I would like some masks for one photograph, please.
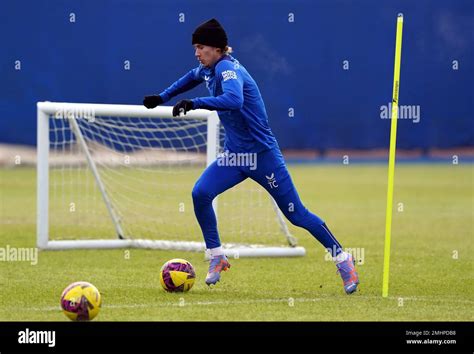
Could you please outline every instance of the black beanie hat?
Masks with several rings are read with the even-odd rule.
[[[227,46],[228,42],[227,36],[225,31],[218,21],[214,18],[206,22],[205,22],[198,26],[192,35],[192,43],[193,45],[197,43],[223,49]]]

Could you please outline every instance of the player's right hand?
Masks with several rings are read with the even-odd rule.
[[[143,103],[144,106],[149,109],[154,108],[159,105],[163,103],[163,99],[158,95],[152,95],[148,96],[145,96]]]

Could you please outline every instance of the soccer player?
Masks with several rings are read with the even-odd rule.
[[[293,224],[309,231],[331,254],[343,281],[345,293],[350,294],[356,292],[359,281],[352,255],[343,251],[342,247],[322,219],[312,213],[302,204],[288,171],[283,157],[275,137],[270,128],[263,100],[256,83],[242,64],[232,56],[225,30],[216,19],[211,19],[197,27],[192,36],[192,44],[195,49],[195,55],[200,64],[182,77],[158,95],[145,96],[143,103],[149,110],[205,82],[211,96],[180,100],[173,108],[173,117],[195,109],[216,110],[225,129],[225,153],[240,153],[255,154],[257,163],[253,166],[231,166],[216,161],[207,167],[194,186],[192,193],[195,214],[205,239],[206,247],[210,250],[211,258],[206,281],[208,285],[215,284],[220,280],[221,272],[228,269],[230,265],[222,247],[218,233],[216,217],[212,205],[213,198],[248,178],[253,179],[270,193],[287,219]]]

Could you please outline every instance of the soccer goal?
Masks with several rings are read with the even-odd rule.
[[[64,250],[72,249],[141,248],[205,252],[206,248],[194,213],[191,192],[194,184],[205,168],[218,157],[224,134],[216,112],[196,109],[181,117],[172,117],[172,107],[159,107],[149,110],[141,106],[44,102],[37,103],[37,244],[40,249]],[[215,198],[213,205],[216,212],[221,239],[227,255],[236,257],[304,256],[305,249],[298,246],[275,202],[262,187],[249,179]]]

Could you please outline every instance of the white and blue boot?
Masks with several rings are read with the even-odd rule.
[[[205,281],[207,285],[216,284],[220,279],[220,274],[222,271],[226,271],[230,268],[230,264],[228,261],[227,257],[224,255],[220,255],[211,258],[208,272]]]

